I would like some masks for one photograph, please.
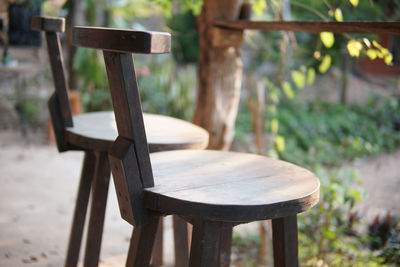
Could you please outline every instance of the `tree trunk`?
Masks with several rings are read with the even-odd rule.
[[[234,20],[238,18],[241,0],[204,0],[202,11],[198,19],[198,30],[200,51],[199,60],[199,81],[197,101],[194,118],[194,122],[209,131],[210,135],[209,149],[217,149],[228,150],[232,142],[234,134],[234,127],[238,108],[242,78],[242,62],[240,56],[240,48],[243,37],[243,32],[239,30],[224,30],[213,27],[213,23],[215,19],[227,19]]]

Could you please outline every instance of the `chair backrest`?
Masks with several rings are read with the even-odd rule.
[[[59,151],[64,151],[68,150],[68,145],[64,139],[64,131],[65,127],[72,127],[73,123],[71,109],[68,96],[68,85],[64,69],[63,57],[59,35],[59,32],[65,32],[65,21],[63,18],[34,16],[31,21],[31,26],[32,30],[43,31],[45,32],[48,52],[53,78],[55,89],[54,93],[49,100],[48,104],[57,144]]]
[[[147,213],[142,204],[142,194],[143,188],[153,187],[154,183],[144,125],[141,105],[132,53],[153,54],[170,53],[170,34],[166,33],[87,27],[74,27],[72,33],[73,45],[103,50],[104,57],[118,131],[118,136],[109,153],[110,165],[112,171],[122,217],[130,223],[136,226],[143,225],[146,221]]]

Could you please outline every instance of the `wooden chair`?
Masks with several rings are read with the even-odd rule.
[[[108,151],[118,135],[113,112],[95,112],[72,116],[68,95],[68,86],[65,75],[59,33],[65,31],[65,22],[63,18],[45,17],[33,17],[31,23],[32,29],[45,32],[55,91],[51,97],[48,104],[56,138],[57,147],[60,152],[71,150],[83,150],[85,154],[72,225],[65,266],[73,266],[77,265],[90,192],[92,189],[92,199],[84,263],[88,266],[98,266],[99,257],[110,174],[110,168],[108,162]],[[146,132],[148,136],[149,151],[153,152],[178,149],[204,149],[208,143],[208,134],[204,129],[184,121],[165,116],[150,114],[144,114]],[[154,260],[158,266],[162,263],[162,247],[159,247]],[[178,238],[185,238],[183,229],[177,232]],[[177,217],[173,219],[176,224],[182,224]],[[176,243],[176,247],[181,247],[185,242]],[[159,237],[162,241],[162,228],[160,227],[161,233]],[[183,237],[178,234],[183,233]]]
[[[318,202],[319,194],[319,180],[310,171],[285,162],[257,155],[241,153],[204,150],[182,150],[154,153],[149,155],[132,53],[156,54],[170,52],[170,35],[166,33],[84,27],[73,27],[73,43],[78,46],[104,50],[103,51],[118,130],[118,137],[110,150],[109,157],[122,218],[134,226],[126,266],[149,266],[151,254],[160,217],[170,214],[177,215],[194,225],[190,254],[189,266],[229,266],[232,231],[232,227],[239,224],[260,220],[272,219],[275,266],[298,266],[297,229],[297,213],[307,210]]]

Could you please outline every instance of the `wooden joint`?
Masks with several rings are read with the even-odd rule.
[[[59,103],[56,93],[54,93],[50,98],[48,102],[48,107],[55,137],[56,139],[57,149],[58,147],[59,152],[63,152],[69,150],[69,146],[65,139],[65,126],[63,121]]]
[[[112,173],[118,200],[121,216],[125,220],[136,227],[145,224],[148,216],[148,212],[144,207],[142,198],[143,186],[141,181],[139,169],[134,145],[132,140],[119,136],[114,143],[110,151],[109,156],[110,165]]]
[[[65,30],[65,19],[63,18],[53,17],[37,16],[33,16],[31,20],[31,29],[34,30],[38,31],[55,32],[64,32]]]
[[[210,38],[212,46],[216,48],[236,47],[240,47],[242,45],[243,39],[243,30],[221,29],[223,28],[220,28],[214,27],[210,29]]]

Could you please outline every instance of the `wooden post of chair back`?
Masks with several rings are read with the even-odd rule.
[[[104,56],[112,99],[116,120],[119,135],[112,148],[109,154],[115,185],[118,194],[121,216],[130,223],[136,226],[141,225],[146,222],[146,211],[141,200],[141,192],[143,188],[155,186],[154,185],[146,137],[145,133],[141,107],[133,62],[131,54],[103,51]]]
[[[142,203],[142,188],[154,187],[154,183],[150,161],[149,152],[145,132],[141,105],[133,60],[131,53],[168,53],[170,49],[170,35],[166,33],[149,32],[87,27],[73,27],[73,41],[75,45],[103,50],[104,57],[118,131],[118,136],[109,153],[110,165],[112,171],[122,218],[135,226],[141,226],[147,222],[148,214]]]
[[[60,41],[59,32],[65,32],[65,20],[61,18],[45,17],[39,17],[37,16],[32,18],[31,23],[31,29],[39,31],[44,31],[46,36],[47,46],[55,89],[54,93],[50,98],[48,104],[51,118],[53,125],[56,138],[57,146],[60,152],[68,150],[68,146],[64,139],[64,129],[67,127],[72,127],[73,123],[71,109],[68,94],[68,84],[65,76],[64,65]]]

